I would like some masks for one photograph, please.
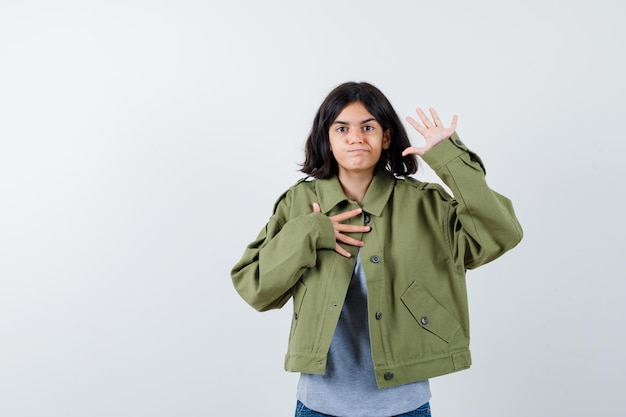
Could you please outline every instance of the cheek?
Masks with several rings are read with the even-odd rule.
[[[332,153],[333,149],[333,142],[337,140],[333,140],[332,136],[331,138],[330,136],[327,143],[328,147],[328,148]]]
[[[327,145],[327,149],[325,151],[325,155],[330,155],[334,160],[334,152],[332,144],[333,143],[329,141]]]

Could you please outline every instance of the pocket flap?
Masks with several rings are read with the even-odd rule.
[[[401,299],[416,321],[421,327],[449,343],[460,328],[461,327],[457,320],[437,301],[426,291],[424,287],[414,281],[401,298]]]

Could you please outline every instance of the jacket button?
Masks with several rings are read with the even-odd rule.
[[[386,372],[384,375],[384,379],[388,381],[392,379],[393,379],[394,375],[393,372]]]
[[[425,316],[421,318],[420,321],[422,325],[427,325],[429,322],[429,320],[427,316]]]
[[[379,263],[380,261],[380,257],[377,255],[375,255],[370,258],[371,262],[375,263]]]
[[[375,317],[377,320],[381,320],[383,316],[382,312],[376,312]]]
[[[371,221],[371,217],[369,213],[365,213],[364,216],[364,222],[367,224]]]
[[[459,139],[455,139],[455,141],[454,141],[458,146],[462,146],[464,145],[462,141]]]

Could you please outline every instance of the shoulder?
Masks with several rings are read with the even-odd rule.
[[[405,177],[396,177],[395,193],[396,192],[418,195],[422,197],[440,199],[445,201],[449,201],[453,199],[447,191],[439,184],[426,182],[421,181],[409,176]]]
[[[288,206],[292,205],[293,201],[301,200],[304,196],[308,196],[312,193],[315,193],[315,184],[316,180],[310,177],[304,177],[299,180],[282,193],[275,201],[273,211],[275,214],[282,207]]]

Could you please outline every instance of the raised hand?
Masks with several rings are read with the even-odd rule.
[[[451,124],[449,128],[444,127],[437,113],[434,108],[430,108],[429,111],[432,117],[432,121],[428,117],[420,108],[416,108],[416,112],[422,123],[418,122],[410,116],[405,119],[416,129],[416,131],[424,137],[425,143],[423,147],[410,147],[405,149],[402,153],[403,157],[410,154],[422,155],[444,140],[450,138],[456,129],[457,121],[457,115],[453,116]]]
[[[361,207],[353,210],[338,214],[334,216],[329,216],[335,230],[336,242],[335,251],[341,255],[347,257],[351,257],[351,254],[340,246],[339,242],[350,245],[360,247],[364,246],[364,242],[350,237],[343,233],[362,232],[367,232],[372,229],[368,226],[364,226],[344,224],[342,222],[363,213]],[[313,205],[313,212],[322,212],[319,204],[315,202]]]

